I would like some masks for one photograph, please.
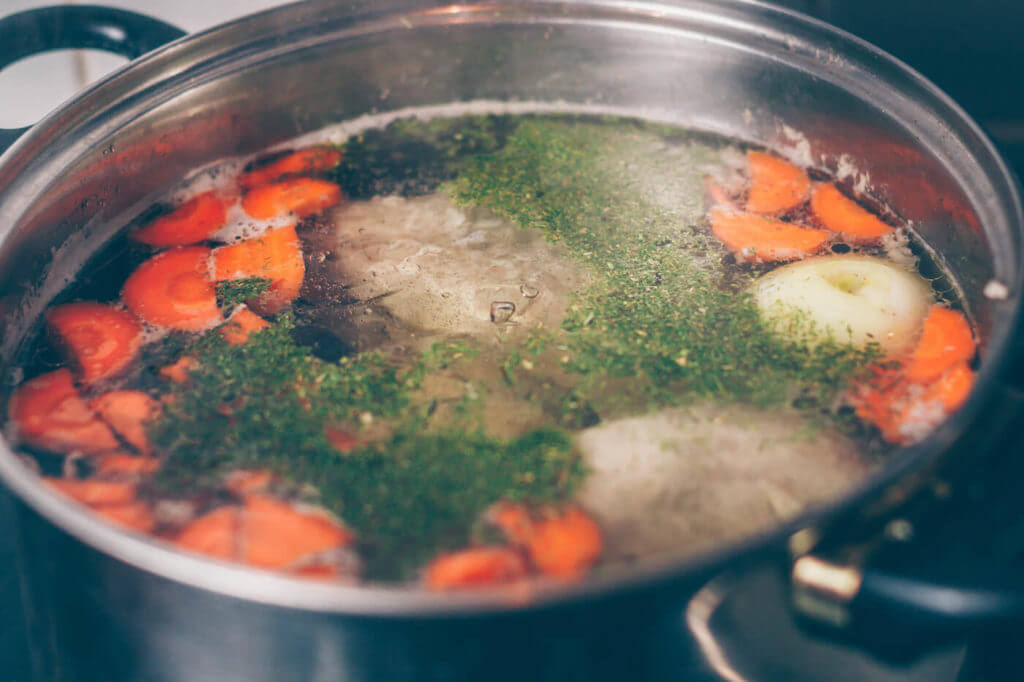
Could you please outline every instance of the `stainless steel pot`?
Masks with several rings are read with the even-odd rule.
[[[0,476],[15,495],[20,566],[39,680],[246,680],[678,679],[698,674],[679,614],[693,593],[715,576],[771,561],[783,569],[795,557],[861,540],[916,500],[936,477],[953,474],[1024,404],[1010,382],[1012,356],[1019,351],[1024,216],[1015,183],[989,141],[956,105],[913,71],[863,42],[813,20],[753,2],[692,0],[669,4],[604,0],[445,4],[399,0],[365,0],[351,3],[303,2],[249,17],[148,52],[24,132],[0,159],[0,297],[5,313],[0,363],[10,386],[13,359],[28,328],[83,262],[156,192],[190,170],[215,159],[250,152],[333,123],[369,114],[458,102],[529,103],[628,113],[780,147],[802,144],[823,169],[865,169],[875,192],[913,225],[957,279],[984,341],[978,389],[965,408],[920,446],[907,450],[852,495],[774,531],[693,561],[644,567],[516,601],[505,593],[446,596],[305,582],[182,554],[93,521],[45,489],[5,446],[0,444]],[[121,12],[71,7],[0,20],[0,66],[41,48],[99,46],[135,55],[178,34],[171,28]],[[892,575],[826,560],[804,555],[795,575],[803,609],[870,629],[883,588]],[[979,607],[972,619],[992,616]]]

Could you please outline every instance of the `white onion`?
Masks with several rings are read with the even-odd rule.
[[[859,255],[844,255],[814,258],[781,267],[766,274],[754,284],[754,295],[764,317],[780,332],[801,334],[804,341],[811,345],[829,339],[863,349],[872,341],[879,345],[887,357],[896,357],[906,352],[915,341],[932,300],[929,283],[918,274],[881,258]]]

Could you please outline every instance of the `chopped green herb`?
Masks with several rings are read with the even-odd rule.
[[[478,430],[424,430],[423,416],[427,409],[415,393],[426,373],[476,351],[466,344],[437,344],[411,365],[399,366],[372,351],[330,363],[319,360],[292,340],[293,319],[285,313],[267,329],[252,334],[246,344],[232,347],[216,334],[205,334],[189,351],[198,361],[187,386],[176,387],[174,399],[151,429],[151,439],[166,458],[152,485],[163,494],[212,492],[220,487],[225,474],[238,467],[267,467],[297,484],[315,487],[318,501],[335,512],[356,531],[366,552],[369,578],[404,579],[434,552],[467,544],[472,527],[486,507],[500,499],[567,500],[583,473],[567,435],[555,430],[533,431],[511,441],[494,440]],[[358,432],[366,414],[392,430],[392,435],[342,455],[325,436],[325,425]]]
[[[270,279],[258,277],[248,277],[242,279],[218,282],[215,287],[218,306],[225,309],[230,309],[237,305],[257,298],[269,289],[272,282]]]

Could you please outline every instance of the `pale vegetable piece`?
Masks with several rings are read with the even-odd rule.
[[[894,358],[909,350],[919,334],[923,320],[932,302],[932,295],[928,282],[919,275],[880,258],[860,255],[845,255],[815,258],[777,268],[763,276],[754,284],[754,295],[764,317],[782,333],[802,334],[806,342],[812,345],[827,339],[861,348],[876,342],[887,357]]]

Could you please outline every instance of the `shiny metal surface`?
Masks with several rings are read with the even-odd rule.
[[[802,152],[823,169],[862,168],[881,198],[910,220],[958,278],[986,344],[980,382],[992,382],[1003,366],[1021,290],[1021,206],[1010,176],[984,136],[949,100],[909,70],[861,42],[796,15],[750,2],[530,2],[447,5],[403,0],[351,2],[305,2],[264,13],[182,40],[136,61],[41,122],[0,158],[0,300],[5,315],[0,360],[7,385],[22,334],[72,273],[158,190],[197,166],[367,114],[469,101],[540,103],[632,114]],[[691,562],[647,566],[531,597],[501,592],[448,596],[336,586],[296,580],[180,554],[91,520],[45,489],[4,447],[0,448],[0,474],[18,498],[19,542],[40,680],[480,679],[597,679],[612,675],[673,679],[693,673],[675,622],[688,597],[726,564],[784,560],[784,537],[861,509],[878,515],[921,482],[911,472],[925,472],[946,452],[985,401],[982,390],[961,415],[836,507],[816,511],[777,531]],[[1010,288],[1007,300],[991,302],[981,291],[993,279]]]

